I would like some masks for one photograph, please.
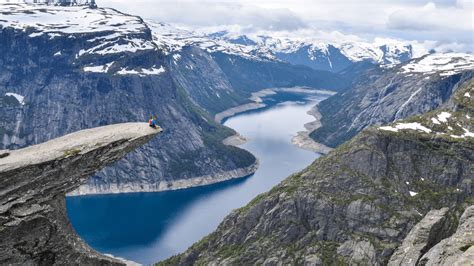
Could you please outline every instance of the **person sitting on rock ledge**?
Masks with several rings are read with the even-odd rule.
[[[157,127],[157,117],[155,116],[150,116],[149,122],[149,126],[156,129]]]

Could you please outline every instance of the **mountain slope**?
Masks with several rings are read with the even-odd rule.
[[[154,42],[151,30],[141,18],[124,14],[112,9],[77,7],[61,7],[17,4],[13,5],[0,5],[2,16],[0,32],[0,89],[1,119],[0,138],[2,148],[17,148],[41,142],[81,129],[113,123],[132,121],[146,121],[150,115],[157,114],[159,123],[165,130],[161,137],[154,140],[112,167],[107,168],[89,181],[89,185],[82,188],[81,192],[92,193],[160,190],[199,184],[204,180],[194,179],[188,182],[190,178],[220,175],[229,178],[247,175],[255,169],[255,158],[247,152],[237,148],[224,145],[221,141],[235,132],[215,123],[211,115],[193,102],[192,98],[171,73],[167,51],[159,48]],[[22,104],[11,94],[22,96]]]
[[[339,75],[325,71],[316,71],[308,67],[296,66],[280,61],[266,50],[230,43],[223,40],[214,40],[198,33],[177,28],[168,24],[146,21],[151,28],[154,42],[157,46],[166,51],[171,73],[175,81],[186,90],[194,102],[212,114],[218,113],[230,108],[246,103],[253,92],[272,87],[283,87],[304,86],[329,89],[339,91],[344,90],[348,85],[348,81]]]
[[[250,51],[259,51],[266,54],[269,59],[272,56],[290,64],[297,65],[303,65],[316,70],[323,70],[337,73],[360,62],[365,62],[374,65],[390,66],[405,62],[415,57],[415,54],[410,44],[392,40],[387,40],[377,43],[373,43],[350,41],[332,42],[301,38],[286,38],[261,35],[254,36],[238,35],[225,31],[219,31],[221,32],[209,33],[206,35],[213,40],[235,44],[245,47]]]
[[[80,129],[113,123],[131,121],[146,121],[150,115],[157,114],[165,132],[161,137],[114,166],[106,169],[81,188],[80,193],[99,193],[165,190],[212,183],[250,174],[256,169],[256,160],[251,154],[235,147],[224,145],[221,141],[235,132],[214,122],[213,115],[227,109],[247,103],[252,92],[269,87],[292,86],[298,85],[339,90],[347,88],[347,81],[336,74],[281,62],[263,49],[254,52],[244,46],[211,39],[161,23],[152,22],[108,8],[69,7],[19,4],[2,4],[0,8],[1,17],[0,24],[0,105],[2,109],[0,132],[1,147],[13,149],[41,142]]]
[[[431,209],[450,208],[450,219],[454,220],[463,209],[474,202],[472,185],[474,174],[474,102],[471,97],[474,93],[474,80],[463,85],[452,98],[450,109],[438,110],[384,127],[372,127],[365,130],[350,141],[317,160],[305,170],[288,178],[270,191],[259,196],[243,208],[233,211],[219,226],[217,230],[181,254],[160,264],[186,265],[198,263],[213,264],[314,264],[318,265],[341,264],[385,264],[412,227]]]
[[[474,59],[473,55],[452,53],[450,54],[432,54],[406,63],[391,69],[374,69],[359,77],[354,86],[350,89],[327,99],[318,105],[318,109],[322,116],[321,120],[322,126],[314,131],[309,135],[316,141],[331,147],[335,147],[346,141],[368,126],[388,123],[414,115],[430,111],[440,106],[447,101],[455,90],[465,81],[473,77]]]

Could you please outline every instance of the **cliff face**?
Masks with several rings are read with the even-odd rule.
[[[390,123],[397,120],[424,113],[435,109],[443,105],[463,82],[473,77],[474,60],[473,56],[453,54],[442,58],[435,55],[429,55],[421,59],[417,59],[391,69],[381,69],[369,71],[359,77],[351,89],[330,98],[320,103],[317,107],[322,116],[321,120],[322,126],[311,133],[311,137],[316,141],[331,147],[335,147],[348,140],[364,129],[370,126]],[[429,60],[440,63],[431,65],[422,64]],[[416,71],[421,65],[424,69]]]
[[[82,7],[49,7],[18,5],[1,5],[2,18],[6,18],[0,24],[0,148],[14,149],[43,142],[59,136],[85,128],[130,121],[147,121],[150,114],[157,114],[159,122],[165,130],[162,138],[156,139],[111,168],[106,168],[91,179],[80,191],[86,193],[94,193],[165,190],[174,187],[177,181],[184,186],[200,183],[195,181],[185,182],[190,178],[217,175],[229,178],[250,174],[255,165],[255,157],[243,150],[225,145],[220,142],[235,132],[214,122],[212,116],[200,106],[202,102],[197,95],[192,97],[190,87],[196,79],[183,80],[170,65],[175,63],[168,51],[155,45],[151,30],[141,18],[120,13],[112,9],[90,9]],[[200,88],[206,85],[217,94],[227,89],[224,85],[219,87],[220,77],[215,75],[199,83]],[[30,20],[43,17],[51,23],[28,24]],[[211,72],[214,67],[204,63],[205,72]],[[24,97],[22,102],[15,98],[11,93]],[[229,97],[231,106],[236,96]],[[54,21],[62,26],[59,30]],[[192,50],[184,57],[192,55]]]
[[[217,113],[247,102],[252,91],[257,91],[266,87],[302,85],[342,89],[341,78],[335,74],[292,65],[268,58],[262,59],[260,54],[249,56],[243,51],[227,53],[209,51],[201,45],[210,43],[208,39],[195,43],[196,38],[164,24],[154,23],[108,8],[67,7],[15,4],[0,5],[1,19],[0,26],[0,148],[15,149],[42,142],[80,129],[128,121],[146,121],[150,115],[157,114],[159,122],[165,130],[162,138],[153,140],[135,153],[113,167],[104,169],[80,189],[79,193],[105,193],[137,191],[156,191],[211,183],[250,174],[256,169],[256,159],[249,153],[240,149],[222,144],[222,140],[234,134],[232,130],[214,122],[213,116]],[[219,51],[222,47],[217,44],[211,46]],[[237,65],[232,69],[233,60]]]
[[[468,265],[474,261],[474,232],[472,229],[474,226],[474,204],[465,210],[458,222],[452,219],[448,213],[448,208],[430,211],[410,232],[390,259],[388,265],[392,266],[401,265]]]
[[[128,153],[151,140],[162,129],[152,129],[145,123],[125,123],[84,130],[67,135],[44,143],[13,151],[5,151],[0,159],[0,240],[0,264],[36,264],[43,265],[100,264],[105,265],[124,264],[124,262],[104,256],[96,252],[86,245],[76,234],[68,221],[65,204],[65,195],[87,181],[88,177],[104,167],[120,159]]]
[[[379,265],[387,263],[395,249],[400,245],[408,233],[423,216],[431,210],[446,207],[450,210],[433,231],[444,228],[444,233],[427,238],[432,240],[427,248],[454,232],[456,216],[466,207],[474,202],[472,183],[474,175],[474,122],[473,83],[468,81],[452,96],[453,105],[451,109],[439,110],[398,122],[390,126],[369,128],[325,156],[320,158],[305,170],[288,178],[270,191],[259,196],[246,206],[233,212],[225,218],[216,231],[191,247],[184,253],[162,263],[189,265],[194,263],[241,264],[254,264],[275,265],[279,263],[321,265],[344,263]],[[452,222],[443,225],[444,220]]]

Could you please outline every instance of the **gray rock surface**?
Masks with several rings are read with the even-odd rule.
[[[433,210],[427,213],[423,219],[412,229],[403,242],[397,249],[392,256],[388,264],[392,266],[399,265],[416,265],[423,254],[435,244],[439,242],[442,238],[446,237],[447,232],[443,228],[447,219],[447,215],[449,210],[447,207],[439,210]]]
[[[229,106],[239,104],[239,98],[231,91],[232,87],[222,78],[225,76],[210,56],[197,48],[180,51],[182,60],[175,64],[165,48],[154,46],[151,30],[142,19],[121,13],[121,17],[130,17],[130,29],[136,26],[139,31],[123,34],[120,26],[113,28],[97,25],[95,31],[80,33],[62,33],[51,39],[47,33],[36,37],[29,37],[36,29],[32,27],[26,31],[9,27],[0,27],[0,149],[16,149],[43,142],[81,129],[131,121],[147,121],[150,115],[156,114],[160,125],[165,129],[161,138],[154,139],[113,166],[104,169],[89,179],[83,191],[94,193],[165,190],[177,181],[185,181],[192,178],[224,175],[228,178],[237,178],[251,173],[242,169],[251,170],[257,160],[251,154],[241,149],[222,144],[222,140],[236,132],[214,122],[207,109],[210,102],[218,102],[216,94],[222,96],[222,102]],[[128,47],[131,38],[139,43],[148,43],[151,49],[93,54],[81,53],[99,48]],[[124,70],[156,69],[162,67],[165,71],[157,75],[117,74]],[[119,12],[105,8],[90,10],[115,18]],[[110,65],[107,71],[99,72],[84,71],[85,67]],[[24,96],[24,104],[20,104],[14,97],[4,95],[10,92]],[[26,21],[31,14],[25,13],[23,17]],[[206,183],[193,181],[189,185]],[[217,109],[226,107],[215,105]]]
[[[426,74],[407,74],[401,72],[401,66],[390,69],[368,71],[359,77],[351,89],[334,96],[318,104],[318,109],[321,114],[321,120],[322,126],[313,131],[310,135],[315,141],[331,147],[335,147],[350,139],[367,127],[374,125],[380,125],[428,112],[440,107],[448,101],[452,95],[463,82],[472,78],[474,71],[470,70],[450,75]]]
[[[52,15],[48,21],[23,27],[15,27],[11,25],[31,22],[31,17],[40,16],[52,8],[59,12],[57,7],[36,6],[36,13],[22,10],[24,5],[10,4],[0,6],[3,10],[0,28],[0,149],[16,149],[46,141],[80,129],[130,121],[147,121],[149,116],[155,114],[165,130],[162,137],[154,140],[112,167],[107,168],[93,176],[82,188],[81,193],[113,193],[133,191],[157,191],[210,183],[208,178],[214,176],[216,181],[250,175],[256,164],[256,158],[242,149],[222,144],[222,140],[236,133],[232,130],[216,123],[213,118],[216,113],[247,103],[252,92],[267,88],[301,85],[313,87],[340,90],[347,84],[340,75],[303,66],[296,66],[276,60],[257,60],[258,56],[249,58],[244,54],[210,53],[191,42],[178,48],[173,45],[181,42],[183,37],[179,35],[168,44],[162,43],[161,39],[172,38],[153,23],[109,8],[83,9],[89,15],[104,18],[89,25],[68,21],[66,13],[60,13],[56,24]],[[25,97],[22,103],[6,93],[14,93]],[[128,23],[110,25],[117,19]],[[148,74],[144,72],[158,69],[160,73]],[[78,33],[73,29],[91,27]],[[22,14],[12,19],[10,14]]]
[[[152,129],[145,123],[126,123],[106,126],[79,131],[44,143],[13,151],[6,157],[0,159],[0,264],[45,265],[115,265],[126,264],[122,261],[102,255],[93,250],[78,237],[68,221],[65,204],[65,194],[73,190],[86,181],[90,176],[104,167],[120,159],[128,153],[151,140],[162,129]]]
[[[442,240],[427,252],[423,256],[420,260],[420,265],[474,265],[474,205],[467,208],[459,220],[459,225],[455,233],[451,236]]]
[[[186,252],[165,260],[162,264],[182,265],[201,264],[224,265],[228,264],[249,265],[275,262],[275,258],[283,265],[292,264],[301,265],[314,263],[324,265],[356,264],[361,265],[385,265],[413,227],[431,210],[445,207],[455,209],[474,202],[474,196],[472,186],[474,174],[474,143],[472,137],[453,138],[447,135],[412,130],[388,131],[373,127],[363,131],[351,140],[318,159],[306,169],[288,178],[268,192],[258,196],[246,206],[234,211],[223,220],[217,230],[192,246]],[[463,96],[472,89],[472,82],[467,82],[455,93],[456,111],[450,110],[454,118],[474,117],[474,101],[469,97]],[[450,228],[435,222],[431,230],[418,229],[413,241],[416,245],[423,238],[428,240],[427,249],[446,235],[438,236],[438,228]],[[413,119],[422,122],[443,111],[438,110]],[[462,124],[469,131],[473,130],[470,120]],[[418,248],[424,248],[418,245],[412,249],[414,254]],[[467,229],[458,230],[466,235]]]

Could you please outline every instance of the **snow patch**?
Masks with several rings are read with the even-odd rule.
[[[10,27],[22,30],[29,28],[33,28],[39,31],[28,35],[31,37],[36,37],[46,33],[52,33],[54,37],[61,33],[71,34],[72,33],[84,33],[108,31],[118,31],[124,33],[138,33],[146,31],[146,27],[139,17],[124,14],[113,9],[105,8],[92,9],[84,6],[54,6],[38,5],[18,3],[19,4],[0,5],[0,13],[2,13],[2,18],[0,21],[0,25],[4,27]]]
[[[414,60],[407,64],[401,67],[401,73],[420,73],[425,75],[438,73],[441,76],[448,76],[452,75],[468,70],[474,69],[474,55],[462,53],[446,53],[442,54],[436,53],[425,56],[419,59]]]
[[[27,35],[31,38],[39,37],[40,36],[44,34],[41,32],[37,32],[35,33],[34,33]]]
[[[21,95],[16,93],[11,92],[7,92],[6,94],[5,92],[5,96],[11,96],[15,97],[18,102],[22,105],[26,104],[25,103],[24,98],[25,97]]]
[[[412,122],[414,123],[401,123],[397,124],[393,127],[394,126],[386,126],[380,127],[378,128],[382,130],[389,131],[398,132],[398,130],[410,129],[420,131],[422,131],[426,133],[430,133],[431,131],[431,129],[421,125],[421,124],[417,122]]]
[[[62,34],[54,33],[50,33],[48,34],[49,38],[49,39],[53,39],[57,37],[60,37],[61,35]]]
[[[84,71],[86,72],[103,73],[107,73],[109,69],[114,62],[110,62],[105,65],[93,66],[88,66],[83,68]]]
[[[83,49],[78,52],[76,58],[83,56],[85,54],[89,54],[102,55],[122,53],[127,52],[134,53],[138,51],[155,49],[152,43],[146,40],[140,39],[128,39],[126,38],[121,41],[125,41],[127,43],[119,43],[121,44],[116,43],[112,45],[108,42],[104,42],[94,47],[90,48],[86,50]]]
[[[464,128],[462,129],[466,132],[461,136],[464,137],[473,137],[474,139],[474,133],[469,131],[468,129]]]
[[[395,128],[390,126],[382,126],[384,127],[379,127],[379,129],[386,131],[398,132],[398,129]]]
[[[181,58],[181,55],[179,54],[173,54],[174,63],[176,64]]]
[[[123,68],[118,71],[117,70],[117,74],[122,75],[137,75],[141,76],[154,75],[158,75],[165,72],[165,68],[162,66],[159,67],[161,68],[142,69],[144,68],[137,70],[132,70],[125,68]]]
[[[441,112],[441,113],[437,115],[439,116],[437,116],[439,121],[446,123],[447,122],[447,118],[450,118],[452,115],[450,113],[446,112]]]
[[[412,197],[417,195],[418,193],[417,192],[409,191],[410,196],[412,196]]]

